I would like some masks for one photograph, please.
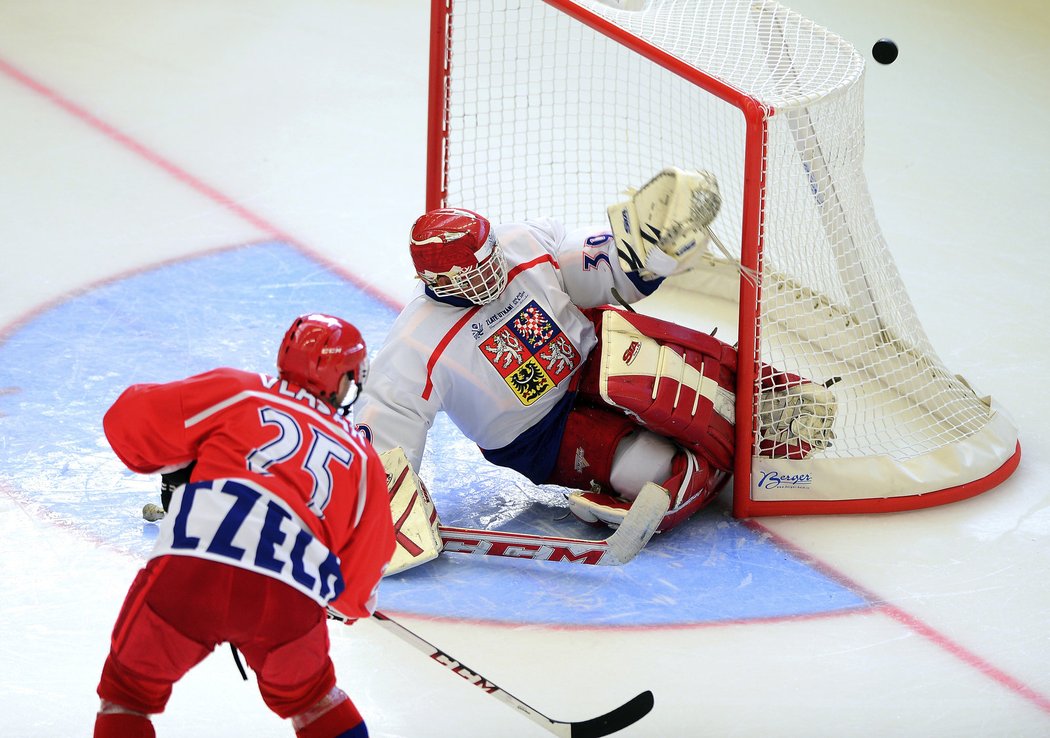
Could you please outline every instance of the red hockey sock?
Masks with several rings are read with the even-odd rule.
[[[314,721],[296,731],[297,738],[368,738],[367,729],[360,714],[351,700],[346,699]]]
[[[93,734],[94,738],[155,738],[156,734],[152,723],[147,716],[127,713],[97,714]]]

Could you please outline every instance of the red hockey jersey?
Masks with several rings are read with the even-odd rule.
[[[140,384],[127,388],[105,415],[102,426],[115,453],[132,470],[144,474],[169,471],[196,460],[190,483],[173,496],[152,556],[189,555],[225,563],[274,577],[351,618],[367,617],[375,608],[375,590],[395,547],[384,468],[372,447],[339,415],[304,389],[270,376],[223,368],[167,384]]]

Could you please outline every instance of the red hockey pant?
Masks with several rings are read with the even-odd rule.
[[[323,610],[315,601],[274,578],[219,563],[186,556],[165,556],[150,560],[138,574],[127,595],[113,631],[111,647],[97,692],[101,698],[137,712],[155,714],[163,711],[170,696],[173,684],[223,642],[233,643],[256,674],[259,689],[266,706],[285,719],[311,708],[335,686],[334,666],[330,658],[327,623]]]

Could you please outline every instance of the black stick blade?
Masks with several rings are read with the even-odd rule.
[[[650,712],[654,705],[654,697],[652,692],[647,690],[624,704],[603,715],[584,721],[571,723],[571,738],[599,738],[619,731],[638,721]]]

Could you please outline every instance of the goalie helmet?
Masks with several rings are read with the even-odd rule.
[[[365,341],[356,327],[342,319],[323,314],[308,314],[297,317],[284,336],[278,352],[277,363],[279,377],[302,387],[331,406],[345,414],[358,396],[367,376],[368,362]],[[349,385],[344,397],[340,396],[343,377],[347,377]]]
[[[479,214],[464,209],[437,209],[424,214],[413,225],[410,236],[410,251],[417,275],[436,297],[462,298],[476,305],[484,305],[496,299],[505,289],[507,282],[507,265],[501,246],[492,231],[489,221]]]

